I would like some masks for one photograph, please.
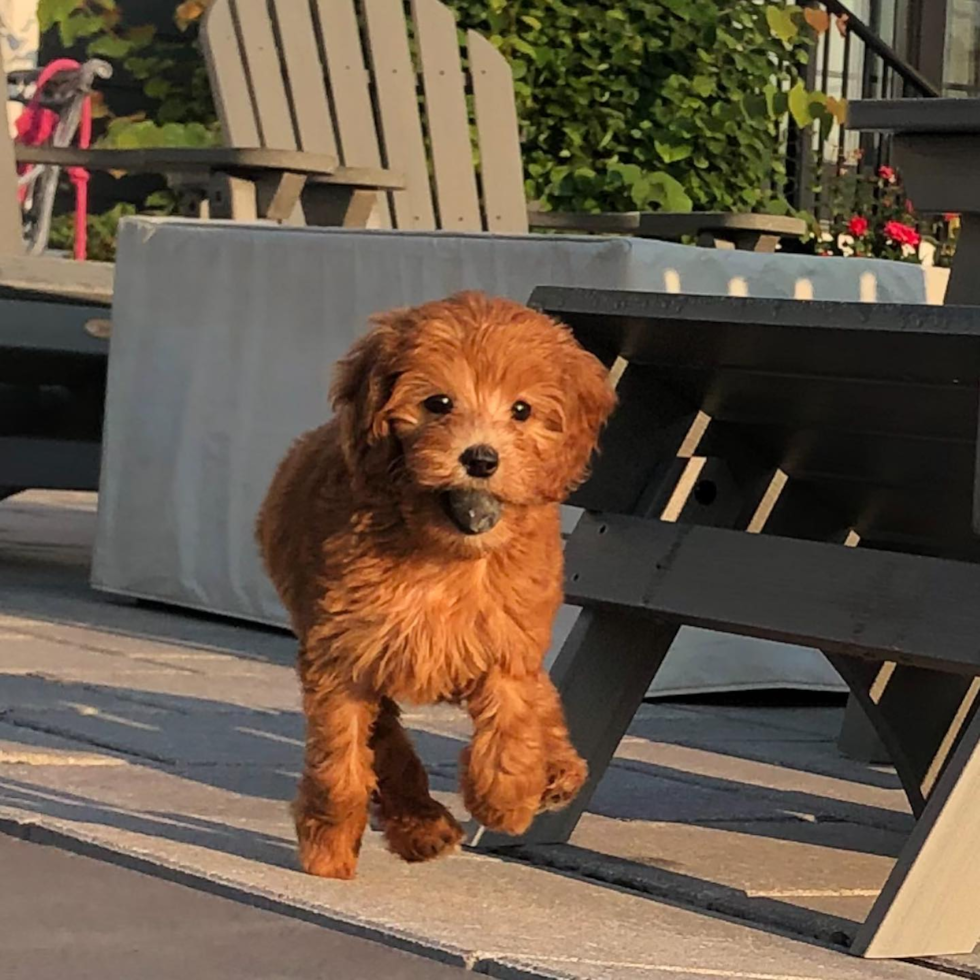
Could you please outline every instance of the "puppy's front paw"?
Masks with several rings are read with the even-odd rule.
[[[386,816],[382,820],[382,829],[391,851],[406,861],[419,862],[435,859],[456,849],[464,835],[464,831],[449,811],[435,800],[423,808]]]
[[[527,830],[539,809],[545,783],[544,772],[530,771],[520,775],[499,771],[490,773],[473,771],[470,766],[470,753],[465,750],[461,761],[463,798],[467,810],[481,824],[488,829],[516,836]]]
[[[577,796],[588,776],[588,765],[576,754],[570,754],[558,759],[550,760],[547,767],[547,785],[540,801],[540,811],[554,811],[563,809]]]
[[[480,824],[488,829],[514,836],[522,835],[530,826],[538,810],[538,800],[516,807],[504,808],[493,805],[490,801],[466,798],[466,807],[471,814]]]

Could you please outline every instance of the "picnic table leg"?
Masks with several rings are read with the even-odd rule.
[[[891,762],[891,756],[861,703],[853,693],[849,693],[846,704],[844,717],[837,742],[838,750],[845,757],[861,762],[872,764],[887,764]]]
[[[971,678],[921,668],[833,655],[827,656],[847,683],[887,751],[899,775],[913,811],[917,815],[921,815],[975,708],[978,687]],[[922,704],[929,704],[929,712],[922,710]]]
[[[859,931],[851,951],[868,958],[899,958],[915,956],[963,954],[972,952],[980,935],[980,821],[975,818],[980,809],[980,714],[973,712],[964,732],[897,861],[866,922]]]
[[[948,305],[980,305],[980,279],[977,275],[977,270],[980,266],[980,213],[968,213],[961,214],[961,224],[956,253],[952,266],[944,303]]]

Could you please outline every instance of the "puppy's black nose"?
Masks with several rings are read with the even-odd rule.
[[[459,458],[469,476],[477,478],[488,478],[498,469],[499,458],[495,449],[488,445],[480,444],[466,448]]]

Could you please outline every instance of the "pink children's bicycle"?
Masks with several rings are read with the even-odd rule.
[[[95,58],[82,64],[66,58],[56,60],[40,69],[13,71],[8,73],[9,98],[24,104],[25,109],[17,121],[15,142],[25,145],[88,148],[92,134],[92,90],[96,79],[106,79],[112,76],[112,67],[106,62]],[[18,168],[18,192],[24,218],[24,237],[28,254],[40,254],[47,248],[53,209],[61,168],[55,165],[25,164]],[[74,258],[80,260],[86,259],[87,240],[88,171],[81,167],[68,167],[67,172],[74,188],[75,204],[74,227]]]

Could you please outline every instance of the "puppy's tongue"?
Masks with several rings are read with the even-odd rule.
[[[499,500],[491,494],[485,491],[469,489],[459,489],[444,492],[440,498],[444,511],[456,527],[465,534],[478,535],[490,530],[498,523],[503,508]]]

